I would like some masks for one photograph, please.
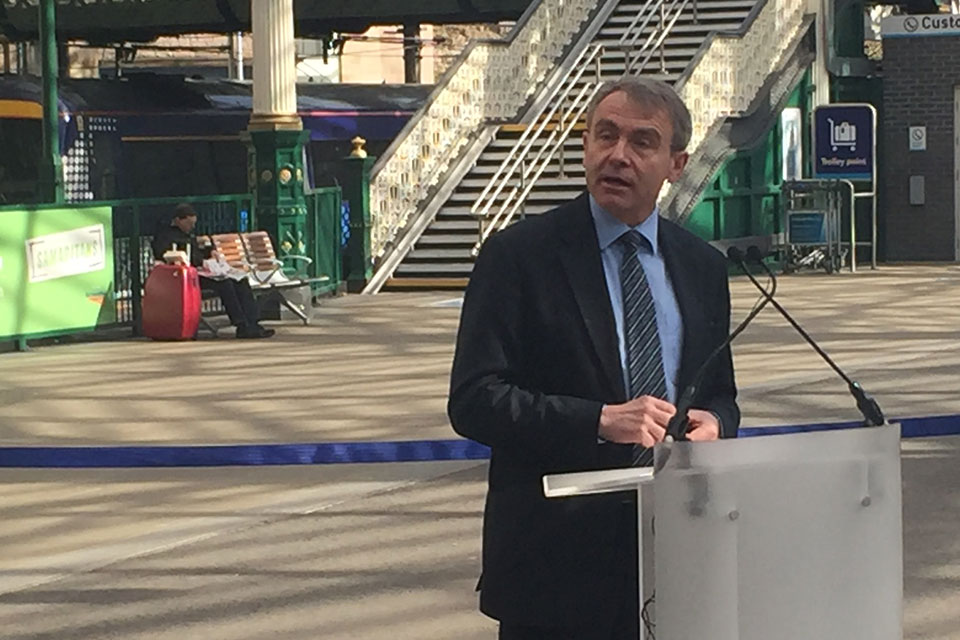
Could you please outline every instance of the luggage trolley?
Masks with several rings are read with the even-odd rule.
[[[843,198],[853,192],[848,180],[801,180],[784,182],[783,188],[785,244],[783,268],[786,273],[797,271],[803,268],[825,269],[827,273],[838,272],[848,261],[850,252],[841,240]]]

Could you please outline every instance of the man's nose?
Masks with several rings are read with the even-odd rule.
[[[627,140],[621,136],[617,140],[610,151],[609,158],[610,161],[621,163],[626,163],[628,149],[627,148]]]

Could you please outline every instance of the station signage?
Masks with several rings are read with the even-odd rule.
[[[871,104],[831,104],[817,107],[814,116],[814,177],[831,179],[872,180],[875,166],[875,133],[876,113]]]
[[[960,14],[927,14],[923,15],[889,16],[881,21],[881,38],[896,37],[915,37],[960,35]]]

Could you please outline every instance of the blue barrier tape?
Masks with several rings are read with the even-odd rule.
[[[480,460],[489,458],[489,448],[467,439],[382,442],[360,442],[293,444],[162,446],[18,447],[0,447],[0,468],[108,468],[283,465]],[[960,435],[960,414],[899,419],[904,438]],[[782,426],[741,428],[739,434],[744,437],[853,428],[859,426],[859,422],[843,422]]]
[[[899,422],[901,426],[901,434],[903,438],[929,437],[953,435],[960,435],[960,415],[944,415],[940,416],[893,418],[889,420],[892,422]],[[745,427],[740,429],[738,433],[739,437],[746,437],[766,435],[833,430],[859,427],[863,422],[853,422],[823,423],[800,425],[761,427]]]
[[[81,468],[104,467],[168,467],[326,464],[488,459],[489,448],[469,440],[439,440],[432,441],[360,442],[297,444],[163,446],[32,447],[0,447],[0,467],[34,467]]]

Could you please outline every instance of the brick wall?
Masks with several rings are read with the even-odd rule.
[[[886,230],[886,258],[891,261],[908,260],[955,260],[954,105],[954,87],[960,83],[960,36],[928,37],[887,38],[883,44],[883,86],[884,114],[881,128],[885,151],[879,167],[879,217]],[[912,174],[925,176],[926,205],[909,205],[909,178]],[[927,126],[927,150],[910,152],[908,144],[908,126]]]

